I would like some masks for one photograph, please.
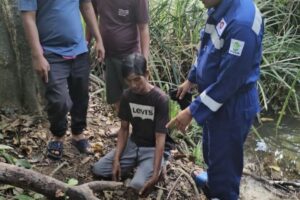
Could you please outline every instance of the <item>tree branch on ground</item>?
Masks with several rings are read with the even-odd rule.
[[[124,183],[109,181],[95,181],[76,186],[71,186],[63,182],[49,176],[36,172],[32,170],[26,169],[12,165],[0,162],[0,183],[14,186],[34,191],[43,195],[51,199],[58,199],[62,198],[66,196],[71,200],[99,200],[94,194],[94,192],[99,192],[105,190],[114,190],[120,188]]]

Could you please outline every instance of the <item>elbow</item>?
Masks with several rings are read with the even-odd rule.
[[[143,24],[138,24],[139,31],[142,33],[142,32],[146,33],[144,32],[148,33],[149,32],[149,28],[147,23]]]

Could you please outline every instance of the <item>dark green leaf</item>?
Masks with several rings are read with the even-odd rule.
[[[20,167],[23,167],[29,169],[31,168],[31,164],[26,160],[22,159],[18,159],[15,164]]]

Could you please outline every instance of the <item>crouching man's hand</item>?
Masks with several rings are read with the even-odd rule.
[[[154,175],[147,181],[146,181],[143,187],[139,192],[139,194],[141,197],[145,197],[151,192],[155,185],[158,181],[159,179],[159,175]]]

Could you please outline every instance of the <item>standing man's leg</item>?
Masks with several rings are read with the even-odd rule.
[[[203,126],[202,139],[202,146],[203,158],[206,165],[209,165],[208,154],[208,128],[206,124]]]
[[[127,87],[123,78],[122,73],[122,58],[110,57],[106,57],[105,60],[106,70],[105,74],[106,84],[106,89],[107,103],[109,104],[113,104],[115,110],[117,114],[119,110],[120,99],[124,89]]]
[[[229,121],[225,119],[216,120],[209,122],[208,127],[208,164],[209,162],[208,171],[208,184],[211,198],[218,198],[224,200],[237,200],[239,196],[239,192],[240,180],[242,175],[243,163],[243,148],[244,142],[253,121],[252,119],[246,119],[240,115],[241,119],[234,121]]]
[[[46,108],[50,125],[50,130],[53,136],[53,141],[50,141],[48,145],[48,149],[47,153],[48,157],[55,159],[60,159],[62,155],[63,147],[63,141],[67,128],[67,118],[66,116],[72,106],[72,102],[69,96],[67,80],[70,74],[71,62],[64,60],[61,56],[54,54],[50,54],[45,56],[50,66],[50,70],[48,74],[49,79],[45,86],[46,86],[45,95],[47,102]]]
[[[79,55],[72,61],[72,65],[71,74],[68,80],[69,91],[70,95],[73,105],[70,112],[71,116],[71,128],[73,139],[73,143],[81,153],[89,153],[89,144],[87,140],[83,134],[83,132],[87,125],[86,121],[87,113],[89,98],[89,80],[90,70],[89,53],[84,53]]]

